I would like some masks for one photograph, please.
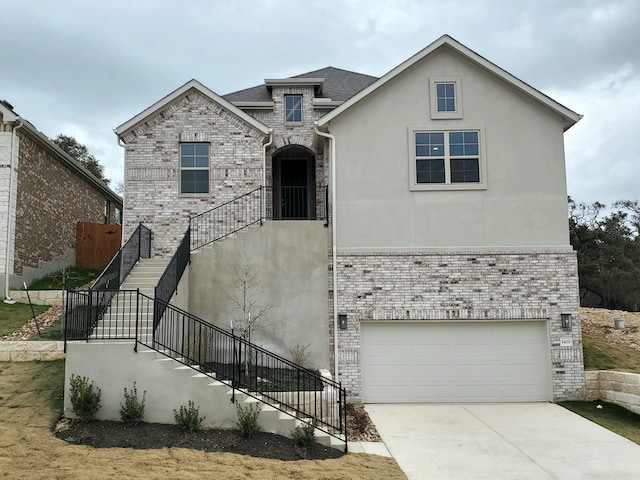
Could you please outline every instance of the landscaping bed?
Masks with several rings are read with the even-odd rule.
[[[300,460],[301,456],[292,440],[283,436],[259,431],[250,438],[243,438],[238,430],[218,429],[209,429],[191,433],[185,433],[176,425],[141,423],[134,427],[125,427],[123,423],[110,421],[94,421],[86,423],[63,419],[56,425],[55,436],[72,444],[85,445],[97,448],[128,448],[139,449],[184,448],[207,452],[226,452],[256,457],[292,461]],[[345,454],[339,450],[316,444],[308,453],[306,458],[312,460],[339,458]]]

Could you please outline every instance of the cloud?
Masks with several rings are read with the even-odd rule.
[[[329,65],[380,76],[446,33],[509,72],[586,117],[566,133],[569,191],[587,201],[632,196],[637,191],[632,180],[640,175],[632,154],[639,149],[636,138],[640,63],[640,3],[635,0],[574,0],[570,2],[510,0],[328,0],[308,3],[298,0],[192,0],[178,4],[170,0],[103,1],[93,0],[27,0],[3,4],[3,47],[0,51],[0,98],[7,98],[20,114],[49,136],[75,133],[103,163],[110,179],[122,178],[123,151],[116,144],[113,129],[193,77],[221,94],[260,84],[264,78],[287,77]]]

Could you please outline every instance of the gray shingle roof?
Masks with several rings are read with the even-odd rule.
[[[335,101],[345,101],[377,80],[377,77],[357,73],[332,67],[328,67],[321,69],[294,76],[289,78],[325,78],[321,94],[317,98],[329,98]],[[232,102],[267,102],[272,100],[270,93],[265,84],[263,84],[234,92],[222,96],[225,100]]]

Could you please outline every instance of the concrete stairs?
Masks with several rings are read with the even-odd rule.
[[[136,310],[139,306],[135,294],[130,291],[139,289],[140,293],[152,298],[154,297],[155,287],[171,259],[158,258],[146,259],[142,258],[135,266],[122,284],[118,293],[112,299],[110,305],[94,330],[94,335],[103,338],[116,338],[126,336],[135,339],[136,325]],[[142,335],[151,334],[151,325],[140,324],[137,331]],[[149,305],[145,305],[148,311]],[[151,299],[147,303],[151,303]]]
[[[309,418],[300,418],[292,411],[278,404],[269,403],[269,399],[264,398],[258,394],[250,395],[242,389],[234,389],[215,378],[215,374],[205,374],[199,371],[199,366],[195,365],[191,366],[185,365],[174,359],[166,356],[157,350],[145,349],[138,352],[145,355],[153,355],[155,362],[163,363],[172,375],[181,375],[191,377],[194,386],[190,389],[192,395],[204,395],[208,397],[215,392],[217,394],[224,393],[229,403],[234,401],[245,407],[256,405],[260,410],[258,422],[263,432],[274,433],[291,438],[291,433],[295,428],[311,421]],[[316,439],[319,444],[344,451],[345,445],[344,440],[330,435],[316,427],[315,432]],[[233,422],[237,421],[236,415]],[[206,390],[210,390],[208,395]]]

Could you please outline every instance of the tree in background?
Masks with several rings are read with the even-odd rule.
[[[86,146],[78,142],[75,138],[61,134],[51,140],[70,156],[82,164],[88,171],[108,185],[111,180],[104,177],[104,168],[94,156],[90,154]]]
[[[606,206],[598,202],[588,205],[581,203],[577,204],[569,197],[569,211],[570,241],[577,253],[579,270],[581,305],[636,311],[640,310],[640,206],[638,201],[622,200],[614,203],[611,210],[607,211]]]

